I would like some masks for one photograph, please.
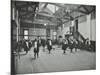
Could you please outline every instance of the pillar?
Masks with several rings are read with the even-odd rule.
[[[90,41],[92,39],[91,32],[91,14],[88,14],[87,17],[87,21],[88,29],[87,36],[89,39]],[[84,30],[85,30],[85,29],[84,28]]]
[[[18,19],[18,38],[20,41],[20,19]]]
[[[17,30],[17,43],[19,41],[19,37],[21,36],[19,36],[20,32],[20,21],[18,15],[19,17],[18,13],[18,9],[17,11],[16,18]]]
[[[61,28],[62,35],[61,33],[63,40],[65,38],[64,33],[64,24],[62,24],[62,30]]]

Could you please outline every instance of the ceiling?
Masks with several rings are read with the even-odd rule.
[[[41,2],[34,2],[18,1],[13,1],[12,3],[12,7],[13,6],[17,9],[19,13],[19,17],[22,23],[25,22],[23,23],[28,23],[41,24],[54,25],[58,25],[63,24],[76,18],[81,16],[86,15],[94,11],[95,11],[96,7],[95,9],[95,6],[86,5],[82,5],[68,4],[53,3]]]

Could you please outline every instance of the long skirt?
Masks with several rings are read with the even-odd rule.
[[[50,50],[52,49],[52,46],[49,46],[47,47],[49,51]]]

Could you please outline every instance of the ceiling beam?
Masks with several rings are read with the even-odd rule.
[[[48,3],[45,3],[45,6],[44,4],[43,9],[45,9],[47,7]]]
[[[88,13],[96,12],[96,6],[93,6],[93,9]]]
[[[20,5],[16,5],[16,7],[17,9],[29,7],[30,6],[34,4],[27,5],[29,4],[25,4],[23,5],[18,6]]]
[[[87,12],[79,9],[83,6],[80,5],[77,9],[72,10],[70,13],[71,14],[71,13],[75,12],[79,12],[87,15],[89,13]],[[50,3],[50,4],[55,5],[59,7],[66,9],[64,10],[68,9],[66,6],[54,3]],[[74,18],[72,17],[71,16],[71,15],[70,16],[71,18],[72,19]]]
[[[78,17],[81,17],[86,15],[80,15],[76,17],[73,19],[78,19]]]
[[[20,19],[23,20],[28,20],[33,21],[34,19],[34,17],[26,17],[20,16]]]
[[[73,20],[73,18],[70,13],[71,12],[67,12],[64,10],[65,15],[63,15],[71,18],[68,20]]]
[[[24,5],[22,1],[22,5],[18,5],[18,1],[16,4],[15,2],[15,6],[18,8],[23,8],[28,7],[33,5],[37,5],[36,6],[40,3],[38,2],[23,2],[25,3]],[[20,2],[19,1],[19,3],[20,3]]]
[[[88,14],[89,13],[81,10],[75,10],[73,11],[79,12],[84,14]]]
[[[48,3],[56,6],[66,9],[67,9],[65,5],[61,5],[58,3]]]
[[[34,5],[34,8],[33,5],[29,5],[31,6],[31,9],[32,7],[35,12],[36,8],[37,6],[38,8],[39,3],[38,3]]]
[[[34,12],[30,11],[23,11],[25,12],[19,11],[21,17],[22,16],[26,16],[30,14],[34,14]],[[23,14],[24,13],[26,14]]]
[[[28,9],[27,8],[25,9],[18,8],[18,11],[23,12],[28,12]]]
[[[20,26],[23,27],[34,28],[34,27],[37,28],[48,28],[52,29],[56,28],[57,25],[50,25],[50,24],[46,26],[44,26],[44,24],[31,23],[23,22],[22,21]]]
[[[88,14],[88,12],[80,10],[78,9],[82,7],[81,5],[76,9],[73,10],[69,13],[75,12],[79,12],[84,14]],[[67,9],[67,7],[63,5],[52,3],[49,4],[55,5],[62,8]],[[72,17],[71,16],[71,18],[72,18]]]
[[[89,12],[89,10],[83,5],[81,5],[85,10],[88,14]]]
[[[78,9],[74,9],[76,10],[73,10],[69,13],[78,12],[82,13],[86,15],[89,14],[85,11]]]

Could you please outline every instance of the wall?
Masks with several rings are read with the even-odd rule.
[[[11,30],[12,28],[12,36],[11,36],[13,41],[17,41],[17,33],[16,24],[14,20],[11,24],[12,25]]]
[[[70,27],[64,27],[62,31],[62,35],[64,39],[65,38],[65,34],[68,34],[66,33],[70,31]]]
[[[20,40],[24,39],[23,38],[23,33],[24,35],[23,28],[20,28]]]
[[[70,31],[70,27],[72,23],[70,22],[68,22],[64,24],[63,23],[62,27],[58,27],[57,33],[57,37],[62,36],[63,40],[65,38],[65,34],[68,34],[66,33]]]
[[[78,17],[79,22],[78,27],[78,31],[82,34],[84,38],[88,38],[93,41],[96,41],[96,19],[95,18],[93,19],[90,18],[90,21],[88,20],[87,16],[88,17],[87,15],[79,18]],[[90,17],[93,17],[91,15],[90,13]],[[89,21],[90,23],[90,24],[89,26]]]
[[[96,19],[95,19],[95,14],[94,13],[91,13],[92,14],[86,15],[78,18],[78,30],[81,33],[86,40],[86,38],[89,38],[90,40],[92,40],[92,41],[96,41]],[[64,36],[66,34],[67,31],[70,31],[70,28],[69,27],[72,26],[72,22],[69,23],[69,22],[65,23],[62,27],[58,27],[58,30],[57,30],[57,37],[59,37],[60,34],[64,38]],[[74,21],[73,23],[75,23]],[[74,25],[74,24],[73,25]]]
[[[91,40],[96,41],[96,19],[92,19],[91,22]]]
[[[24,39],[23,38],[23,34],[24,36],[23,31],[25,29],[29,29],[29,38],[30,40],[34,40],[37,36],[41,36],[42,39],[46,39],[46,29],[44,28],[34,28],[36,29],[32,28],[20,28],[20,40]],[[53,33],[55,30],[54,29],[50,29],[50,38],[53,39]]]
[[[62,36],[62,30],[60,25],[57,30],[57,38],[58,40],[59,36]]]
[[[54,32],[51,28],[50,30],[50,39],[53,39],[53,32]]]
[[[88,16],[84,16],[79,18],[78,19],[78,30],[83,36],[85,38],[89,37],[89,26],[87,25],[87,21],[86,17]]]
[[[30,34],[29,39],[34,40],[37,36],[41,36],[42,39],[46,39],[46,29],[34,28],[36,29],[32,28],[29,28],[29,36]]]

